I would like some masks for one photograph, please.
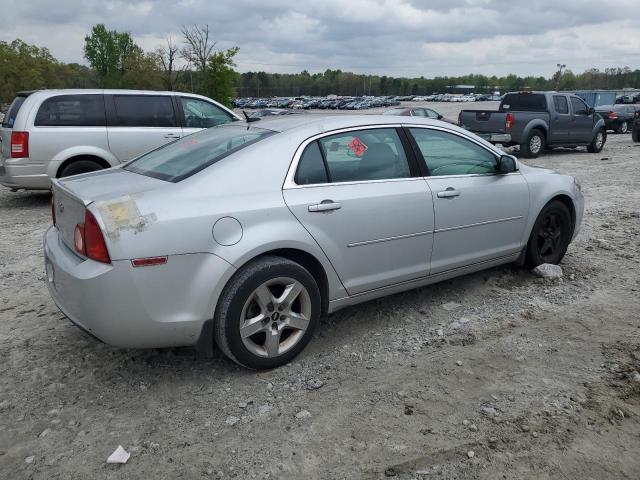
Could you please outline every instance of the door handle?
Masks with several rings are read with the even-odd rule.
[[[176,139],[180,138],[180,136],[179,134],[169,133],[165,135],[164,134],[164,138],[167,138]]]
[[[446,190],[438,192],[437,195],[438,198],[451,198],[460,196],[460,192],[449,186]]]
[[[332,200],[323,200],[321,203],[308,206],[308,212],[325,212],[330,211],[337,210],[341,208],[341,204],[337,202],[333,202]]]

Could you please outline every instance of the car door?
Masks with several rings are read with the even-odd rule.
[[[592,140],[594,120],[593,119],[593,114],[589,114],[589,108],[583,100],[574,96],[569,96],[572,111],[570,134],[571,141],[574,141],[578,143],[586,143]]]
[[[570,131],[572,123],[572,118],[569,111],[569,104],[566,95],[553,95],[553,99],[554,111],[551,115],[551,124],[548,142],[552,144],[561,144],[570,142]]]
[[[377,128],[370,127],[323,135],[306,141],[295,156],[300,159],[288,178],[283,191],[286,203],[292,212],[313,237],[328,257],[350,295],[421,277],[428,275],[433,229],[433,204],[428,185],[423,180],[411,155],[407,155],[401,139],[402,131],[391,127]]]
[[[171,95],[117,94],[104,95],[108,114],[108,123],[107,132],[110,151],[123,163],[140,155],[181,137],[182,130],[178,123]]]
[[[518,172],[507,174],[496,174],[497,156],[490,149],[460,134],[432,127],[416,128],[409,129],[416,146],[423,158],[428,176],[424,178],[432,190],[435,216],[433,249],[431,259],[431,275],[437,273],[511,255],[520,251],[523,245],[524,231],[529,208],[529,191],[524,177]]]
[[[182,129],[183,135],[188,135],[203,129],[230,122],[236,118],[219,106],[211,102],[199,98],[187,96],[177,96],[179,112],[182,122]]]

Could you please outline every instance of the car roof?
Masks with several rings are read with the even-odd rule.
[[[182,95],[203,98],[208,98],[201,95],[186,92],[168,91],[144,90],[120,89],[41,89],[43,90],[38,90],[19,92],[19,95],[41,95],[46,97],[56,95],[71,95],[94,94],[124,94],[147,95]]]
[[[417,124],[431,126],[445,127],[452,130],[469,133],[454,125],[437,120],[420,117],[407,117],[376,114],[362,115],[313,115],[278,116],[263,118],[258,122],[252,123],[253,126],[279,132],[295,131],[312,135],[345,128],[364,126],[394,125],[405,124]]]

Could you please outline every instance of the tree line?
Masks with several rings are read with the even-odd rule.
[[[94,26],[85,38],[84,55],[90,66],[73,63],[63,63],[54,58],[48,49],[26,43],[19,39],[10,42],[0,41],[0,103],[10,102],[18,91],[47,88],[119,88],[186,91],[206,95],[228,105],[233,96],[255,97],[317,95],[422,95],[447,92],[454,85],[475,85],[475,92],[508,91],[519,90],[526,87],[538,90],[611,89],[640,88],[640,69],[623,68],[591,69],[578,74],[561,69],[549,78],[538,76],[523,77],[512,74],[500,77],[483,75],[445,76],[411,78],[361,74],[329,69],[319,73],[303,72],[291,74],[256,72],[236,73],[234,59],[240,49],[236,47],[219,51],[207,25],[183,26],[179,40],[169,37],[153,51],[146,52],[137,45],[129,33],[110,30],[102,23]]]

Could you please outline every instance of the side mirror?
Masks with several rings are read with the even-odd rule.
[[[442,116],[444,115],[439,114],[438,115],[437,119],[440,120],[445,117]]]
[[[498,160],[496,171],[500,174],[505,174],[512,173],[518,171],[517,160],[513,157],[509,155],[502,155]]]

